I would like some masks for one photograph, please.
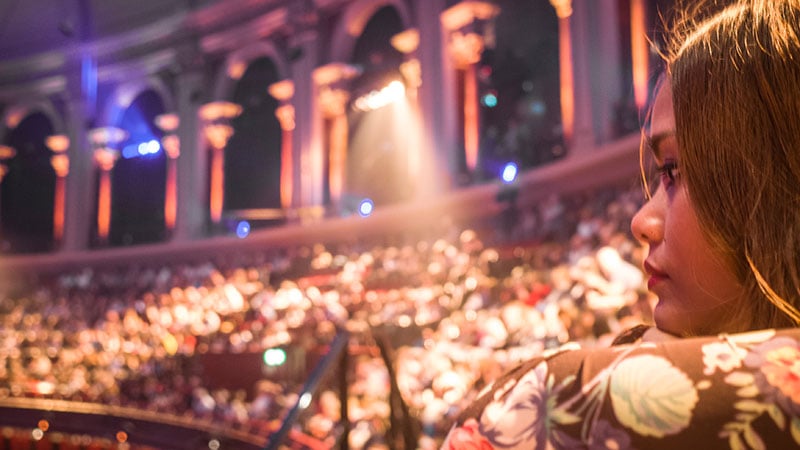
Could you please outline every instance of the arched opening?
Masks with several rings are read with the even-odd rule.
[[[559,49],[558,20],[550,2],[533,2],[525,0],[498,0],[501,10],[485,39],[485,47],[477,71],[481,117],[481,141],[477,176],[488,179],[498,179],[506,164],[513,161],[521,169],[533,167],[559,157],[564,154],[559,93]]]
[[[109,243],[118,246],[160,241],[165,239],[164,200],[166,185],[166,156],[161,146],[162,132],[155,123],[155,118],[164,112],[163,99],[153,90],[146,90],[139,94],[123,113],[118,126],[128,132],[127,139],[119,145],[120,156],[112,172],[112,207]]]
[[[352,62],[362,68],[362,74],[352,82],[352,95],[348,111],[349,139],[346,173],[345,191],[343,200],[344,206],[359,203],[361,199],[368,198],[377,206],[399,202],[411,198],[413,188],[408,169],[408,129],[411,125],[411,112],[405,94],[399,67],[403,60],[403,55],[391,46],[391,37],[404,30],[402,21],[395,8],[387,6],[380,9],[372,16],[355,44]],[[365,107],[359,107],[359,100],[386,94],[385,101]]]
[[[251,62],[243,75],[235,87],[232,101],[242,106],[242,113],[232,121],[234,131],[225,150],[225,189],[224,210],[235,216],[237,210],[254,209],[281,209],[280,194],[281,152],[282,131],[275,112],[280,103],[268,93],[268,86],[280,80],[276,65],[270,58],[262,57]]]
[[[44,252],[53,249],[53,215],[55,180],[55,173],[50,163],[50,157],[54,154],[45,146],[45,139],[54,132],[53,125],[47,116],[38,111],[27,116],[13,129],[6,136],[4,144],[16,149],[16,155],[4,163],[8,168],[8,173],[4,176],[0,185],[0,235],[3,241],[0,251],[18,253]]]

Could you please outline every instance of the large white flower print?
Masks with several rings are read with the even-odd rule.
[[[548,413],[547,408],[548,388],[545,381],[548,371],[546,362],[542,362],[534,369],[525,374],[503,400],[490,403],[486,408],[481,419],[481,430],[500,448],[512,448],[541,449],[552,448],[547,435],[547,421]]]
[[[690,379],[664,358],[651,355],[640,355],[625,359],[618,364],[611,375],[610,384],[610,396],[613,409],[620,423],[632,429],[641,435],[659,437],[675,434],[687,427],[691,419],[692,412],[698,400],[698,394]]]

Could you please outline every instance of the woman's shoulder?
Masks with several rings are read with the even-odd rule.
[[[641,334],[633,343],[602,349],[570,349],[526,361],[502,377],[460,416],[443,447],[449,449],[468,448],[478,443],[485,448],[581,448],[611,443],[620,448],[674,448],[681,445],[740,448],[757,447],[784,448],[800,446],[800,378],[797,367],[800,362],[800,329],[785,329],[697,338],[675,339],[649,343]]]

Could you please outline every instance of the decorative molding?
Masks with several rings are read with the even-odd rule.
[[[117,63],[99,65],[97,75],[99,81],[105,82],[110,81],[128,80],[133,77],[151,75],[161,70],[172,66],[177,60],[177,51],[173,48],[168,48],[160,51],[149,53],[141,58]]]
[[[56,94],[67,91],[67,80],[65,76],[61,75],[53,76],[11,86],[5,86],[0,89],[0,100],[12,102],[19,100],[17,99],[33,96],[47,96]]]
[[[284,7],[272,11],[248,22],[227,28],[223,31],[204,36],[200,41],[200,46],[205,53],[217,53],[241,47],[256,40],[268,37],[286,24],[288,20],[288,9]]]

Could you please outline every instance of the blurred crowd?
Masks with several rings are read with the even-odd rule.
[[[492,220],[470,224],[444,224],[428,236],[407,236],[382,242],[339,242],[227,255],[192,264],[78,270],[40,279],[28,289],[5,292],[0,297],[0,398],[26,396],[120,405],[218,423],[260,435],[275,432],[297,400],[312,364],[298,364],[293,373],[271,376],[268,370],[250,385],[235,388],[210,385],[203,356],[260,353],[273,348],[298,348],[304,356],[323,355],[341,329],[349,332],[347,367],[334,368],[320,385],[311,405],[302,411],[294,427],[309,448],[328,448],[342,435],[341,401],[347,402],[349,448],[388,448],[387,436],[392,422],[389,394],[395,384],[420,430],[419,448],[437,448],[452,418],[485,386],[517,362],[563,345],[606,346],[616,334],[634,325],[651,322],[651,299],[643,285],[642,248],[630,238],[629,224],[642,199],[640,187],[549,198],[533,207],[514,209],[516,220],[509,226]],[[375,336],[387,339],[392,350],[388,368]],[[346,400],[339,397],[338,382],[343,376],[348,386]]]

